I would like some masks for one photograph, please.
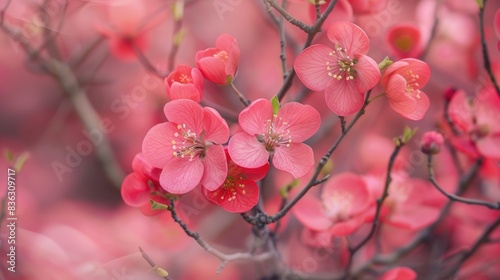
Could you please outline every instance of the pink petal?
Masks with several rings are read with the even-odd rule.
[[[387,39],[389,43],[390,48],[393,54],[399,59],[409,57],[418,57],[423,50],[421,43],[421,35],[420,31],[418,27],[411,25],[399,24],[394,26],[389,29]]]
[[[259,181],[263,179],[268,173],[270,167],[269,163],[266,163],[266,164],[260,167],[254,168],[249,168],[239,167],[240,174],[239,175],[249,180],[256,181],[254,182]]]
[[[223,145],[214,145],[216,146],[211,146],[206,149],[205,156],[203,160],[204,167],[203,176],[201,180],[203,187],[209,190],[214,190],[218,188],[222,185],[226,178],[228,170],[227,167],[227,163]]]
[[[325,208],[338,208],[339,203],[346,206],[348,211],[344,213],[350,217],[361,214],[363,212],[369,207],[370,203],[369,199],[370,197],[366,183],[361,177],[352,173],[346,172],[337,175],[330,179],[325,185],[321,197],[322,202]],[[341,197],[345,197],[345,199],[341,201]]]
[[[186,125],[186,130],[190,129],[198,135],[202,132],[203,116],[203,111],[200,105],[192,100],[186,99],[179,99],[177,100],[173,100],[167,103],[164,107],[164,111],[165,115],[169,121],[174,123],[177,125]]]
[[[458,90],[453,96],[450,102],[448,110],[451,119],[456,126],[464,131],[468,131],[470,129],[474,126],[473,119],[474,118],[473,111],[470,100],[466,94],[464,90]]]
[[[498,9],[495,14],[494,17],[494,29],[497,37],[500,38],[500,9]]]
[[[410,71],[415,75],[418,75],[418,78],[414,77],[416,83],[418,83],[420,88],[424,87],[427,83],[429,81],[431,72],[428,64],[420,60],[412,58],[406,58],[398,61],[389,66],[386,70],[381,80],[381,85],[385,88],[386,84],[393,74],[399,74],[403,76],[407,76]]]
[[[242,129],[251,135],[261,134],[265,133],[265,128],[264,126],[268,120],[271,120],[273,112],[273,109],[270,101],[265,99],[258,99],[253,102],[239,114],[238,121]]]
[[[330,230],[330,233],[334,236],[347,236],[355,232],[360,228],[364,221],[365,220],[360,217],[356,217],[358,218],[353,218],[340,222],[334,223]]]
[[[298,55],[294,63],[294,68],[297,75],[304,85],[308,88],[315,91],[322,91],[326,89],[328,84],[332,79],[332,77],[328,76],[328,72],[326,62],[332,61],[332,56],[329,54],[334,50],[324,45],[317,44],[307,48]]]
[[[297,102],[290,102],[284,104],[280,109],[278,113],[278,117],[281,117],[286,124],[283,125],[285,129],[289,130],[291,138],[294,143],[303,142],[314,134],[320,127],[321,119],[319,112],[310,105],[304,105]],[[279,127],[275,129],[280,130]]]
[[[355,66],[358,75],[355,80],[357,87],[360,92],[365,92],[373,88],[379,82],[381,74],[378,66],[376,62],[372,58],[365,55],[361,55],[358,57],[358,61]]]
[[[216,40],[215,44],[215,48],[226,51],[228,54],[230,50],[232,48],[233,48],[235,42],[237,42],[235,38],[232,35],[228,34],[220,34]]]
[[[440,212],[439,208],[422,205],[415,205],[415,207],[411,208],[410,207],[402,209],[395,208],[392,214],[387,217],[386,220],[387,223],[397,227],[413,230],[419,230],[431,224],[438,218]]]
[[[167,163],[161,174],[160,179],[160,186],[168,192],[174,194],[183,194],[188,192],[194,189],[200,182],[203,175],[204,170],[204,166],[200,159],[190,160],[187,158],[174,157],[172,160]]]
[[[171,100],[182,99],[189,99],[199,103],[202,97],[201,94],[202,92],[193,84],[183,84],[176,82],[174,82],[170,88],[167,88],[167,93],[169,96]]]
[[[247,168],[255,168],[260,167],[266,164],[269,158],[269,154],[266,150],[264,145],[257,140],[255,136],[250,135],[246,132],[238,133],[230,138],[228,146],[228,151],[234,163],[240,166]]]
[[[144,176],[149,179],[158,180],[161,170],[160,168],[156,168],[152,166],[149,162],[147,162],[143,154],[144,153],[137,153],[132,162],[132,167],[135,172],[139,174]]]
[[[313,150],[308,145],[301,143],[292,143],[289,147],[283,146],[277,147],[273,156],[272,162],[274,166],[278,169],[291,173],[295,178],[299,178],[303,176],[309,172],[311,168],[314,164],[314,157]]]
[[[325,99],[326,103],[331,110],[335,113],[340,116],[345,116],[350,115],[357,112],[362,108],[364,101],[364,93],[359,92],[356,83],[353,81],[340,80],[332,79],[332,80],[325,92]]]
[[[157,124],[149,130],[144,139],[142,145],[142,152],[147,162],[153,166],[159,168],[163,168],[167,162],[169,158],[173,157],[173,151],[171,141],[173,138],[174,133],[178,131],[175,124],[167,122],[165,123]]]
[[[392,74],[397,73],[401,73],[400,69],[409,65],[409,63],[404,60],[398,60],[389,66],[384,72],[381,78],[380,83],[384,89],[385,88],[386,88],[389,80],[392,76]]]
[[[500,132],[496,132],[498,133],[488,135],[476,141],[476,145],[479,152],[486,157],[496,159],[500,159]]]
[[[226,63],[218,57],[210,56],[206,56],[208,57],[204,57],[197,61],[198,68],[199,68],[205,78],[214,83],[221,85],[226,85],[227,83]],[[198,52],[197,55],[198,57]]]
[[[335,44],[339,44],[342,48],[347,49],[347,55],[360,54],[366,54],[368,51],[370,46],[368,37],[364,31],[358,26],[350,22],[342,22],[338,21],[340,22],[335,22],[330,25],[327,30],[327,35],[330,41],[331,41]]]
[[[325,214],[321,205],[321,202],[316,198],[310,195],[306,195],[296,204],[292,211],[297,219],[305,226],[310,229],[317,231],[323,231],[329,229],[332,224],[332,221]]]
[[[415,110],[411,113],[403,115],[405,117],[411,120],[418,120],[422,119],[425,115],[430,105],[430,101],[428,97],[424,92],[420,91],[419,98],[416,99],[417,103],[417,106]]]
[[[149,201],[150,194],[149,191],[149,187],[146,179],[142,177],[135,173],[132,173],[125,177],[123,181],[121,189],[121,194],[122,198],[127,205],[134,207],[139,207],[143,205]]]
[[[227,142],[229,137],[230,131],[229,133],[229,128],[226,122],[220,115],[217,111],[209,107],[205,107],[203,110],[203,125],[205,133],[205,141],[209,141],[218,144],[222,144]]]
[[[213,191],[210,191],[204,188],[202,189],[203,193],[208,200],[213,203],[220,206],[225,210],[229,212],[236,213],[241,213],[246,212],[252,209],[258,203],[259,197],[259,189],[257,185],[254,181],[248,180],[242,180],[234,182],[237,186],[233,188],[229,187],[221,187]]]
[[[393,74],[389,80],[386,89],[386,96],[388,100],[391,107],[397,112],[403,115],[410,114],[416,110],[417,106],[417,100],[406,94],[407,81],[399,74]]]
[[[417,279],[417,275],[416,272],[409,268],[405,267],[396,267],[386,272],[381,276],[381,280],[403,280],[401,279],[408,280],[413,280]]]

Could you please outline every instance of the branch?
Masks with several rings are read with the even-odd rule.
[[[287,12],[286,8],[281,6],[274,0],[266,0],[268,4],[280,13],[287,21],[296,26],[305,32],[308,33],[311,31],[312,27],[297,19],[292,16]]]
[[[460,202],[467,204],[474,205],[479,205],[484,206],[488,208],[496,210],[500,209],[500,202],[494,203],[481,200],[475,199],[464,198],[454,194],[450,194],[445,191],[445,190],[441,188],[434,175],[433,166],[432,168],[433,163],[432,159],[433,159],[432,155],[428,155],[428,165],[427,163],[428,171],[428,180],[433,184],[435,188],[449,199],[453,201]]]
[[[163,72],[157,69],[147,58],[142,51],[137,46],[133,45],[133,49],[138,58],[140,62],[146,69],[148,71],[154,75],[162,79],[165,79],[168,75],[168,73]]]
[[[168,273],[163,269],[157,266],[155,263],[144,250],[143,250],[140,246],[139,249],[143,257],[148,263],[152,268],[151,270],[155,271],[158,275],[164,279],[168,280],[172,280],[172,278],[168,276]]]
[[[230,85],[232,89],[236,94],[241,102],[247,107],[251,104],[251,101],[246,98],[236,87],[232,81],[230,84]]]
[[[427,44],[425,48],[420,56],[422,59],[423,60],[427,55],[430,49],[431,43],[437,32],[437,28],[439,24],[438,14],[438,10],[441,0],[437,0],[435,1],[435,5],[434,16],[433,14],[434,21],[429,38]]]
[[[232,261],[245,260],[251,260],[255,262],[263,262],[268,260],[272,258],[273,256],[271,252],[262,253],[258,255],[254,255],[249,253],[243,253],[225,254],[212,247],[202,239],[198,233],[190,230],[187,226],[178,216],[175,207],[173,198],[170,198],[169,210],[174,221],[179,224],[184,231],[187,235],[195,240],[204,250],[218,258],[222,262],[217,271],[217,273],[220,273],[226,264]]]
[[[495,77],[492,69],[489,55],[487,47],[486,42],[484,27],[484,16],[485,8],[487,1],[488,0],[483,0],[483,4],[479,11],[480,31],[481,42],[482,52],[484,63],[484,67],[487,72],[494,87],[498,95],[500,96],[500,88]]]
[[[284,81],[286,79],[288,74],[287,67],[286,43],[286,36],[284,23],[282,15],[279,20],[278,24],[280,39],[280,56],[282,67],[283,77]],[[286,10],[287,4],[287,0],[282,0],[282,8]]]

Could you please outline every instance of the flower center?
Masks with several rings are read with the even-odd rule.
[[[352,206],[353,196],[348,193],[341,193],[335,192],[324,202],[324,206],[326,210],[327,215],[336,221],[342,221],[349,218],[349,212]]]
[[[420,99],[420,89],[419,91],[420,86],[418,82],[419,76],[418,74],[414,74],[412,70],[408,70],[403,76],[405,79],[407,83],[405,90],[406,95],[411,95],[415,94],[416,98]]]
[[[340,80],[344,79],[348,81],[357,78],[357,73],[355,69],[354,70],[354,65],[358,62],[356,58],[351,58],[347,53],[347,49],[343,48],[338,45],[337,44],[335,50],[330,52],[329,54],[333,59],[333,61],[327,61],[326,63],[327,67],[326,68],[328,72],[328,76]]]
[[[177,77],[177,81],[183,84],[185,84],[192,83],[193,79],[189,76],[185,74],[180,74],[178,78]],[[171,81],[174,82],[174,80]]]
[[[236,200],[238,192],[239,192],[244,195],[246,194],[245,186],[246,185],[241,183],[242,177],[236,178],[233,177],[228,175],[225,181],[219,190],[213,192],[213,195],[217,197],[220,194],[219,198],[221,201],[227,199],[229,203],[230,202],[234,200]]]
[[[190,161],[191,161],[197,158],[203,159],[205,155],[205,151],[206,145],[202,139],[189,129],[187,129],[185,124],[177,125],[178,132],[173,133],[174,138],[171,142],[173,151],[173,156],[178,157],[184,158],[188,157]]]
[[[265,133],[257,136],[260,143],[264,143],[266,150],[271,153],[274,153],[275,148],[282,146],[289,147],[292,142],[292,138],[291,137],[288,123],[282,120],[282,118],[277,116],[278,115],[273,115],[272,119],[268,119],[264,124],[264,129]]]
[[[213,56],[218,58],[222,60],[223,62],[227,62],[227,61],[229,57],[228,53],[226,51],[222,50],[219,51],[213,54]]]

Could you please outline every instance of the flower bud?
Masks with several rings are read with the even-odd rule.
[[[431,155],[433,155],[439,153],[442,145],[444,143],[444,139],[442,135],[441,134],[434,131],[429,131],[425,133],[424,134],[421,139],[421,151],[426,154]]]

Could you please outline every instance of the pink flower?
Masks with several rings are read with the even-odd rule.
[[[443,138],[442,134],[438,133],[434,131],[429,131],[424,133],[421,139],[421,149],[423,153],[428,154],[436,154],[440,152],[441,147],[444,142],[444,138]]]
[[[401,279],[408,280],[413,280],[417,279],[417,275],[415,271],[409,268],[405,267],[396,267],[387,271],[381,276],[381,280],[403,280]]]
[[[200,71],[196,68],[191,68],[187,66],[183,65],[178,65],[174,71],[168,75],[165,79],[165,84],[167,93],[171,100],[180,99],[190,99],[196,102],[200,102],[202,97],[203,81],[203,77]]]
[[[364,14],[374,14],[379,12],[385,9],[387,5],[387,0],[349,0],[355,13]]]
[[[425,93],[419,89],[427,84],[430,77],[430,69],[427,63],[417,59],[407,58],[398,61],[389,66],[383,74],[380,83],[386,92],[386,96],[392,109],[408,119],[414,120],[418,120],[422,119],[428,109],[430,104],[429,99]]]
[[[159,181],[162,187],[170,193],[179,194],[187,193],[200,184],[209,190],[215,190],[223,184],[227,174],[227,166],[222,143],[227,142],[229,135],[229,129],[227,124],[217,111],[208,107],[203,108],[194,101],[187,99],[172,100],[164,106],[164,113],[169,121],[157,125],[150,129],[143,141],[142,150],[145,158],[152,166],[163,169]]]
[[[398,59],[406,58],[411,57],[418,57],[422,53],[423,49],[421,38],[421,34],[420,29],[412,25],[406,25],[400,24],[391,27],[388,31],[387,39],[389,44],[390,49],[393,55]]]
[[[364,214],[370,205],[370,196],[365,181],[357,175],[352,173],[342,173],[330,179],[325,185],[320,199],[309,195],[304,197],[299,201],[294,209],[294,213],[297,218],[303,225],[312,230],[321,232],[328,231],[335,236],[343,236],[348,235],[356,231],[362,224],[365,221]]]
[[[227,85],[231,83],[236,75],[240,54],[240,50],[237,42],[235,38],[228,34],[222,34],[216,39],[215,48],[209,48],[202,51],[198,51],[196,54],[196,59],[198,67],[205,78],[219,85]]]
[[[146,162],[142,153],[138,153],[134,158],[132,163],[133,171],[126,177],[122,183],[121,192],[122,198],[127,205],[134,207],[139,207],[142,213],[149,216],[161,213],[161,211],[151,209],[150,200],[153,200],[159,203],[165,204],[169,204],[168,193],[162,189],[159,183],[159,180],[161,169],[153,167]]]
[[[380,72],[377,63],[371,58],[365,55],[369,49],[369,39],[363,30],[356,25],[349,22],[334,22],[328,27],[327,32],[328,38],[335,46],[334,50],[325,45],[317,44],[309,47],[299,54],[294,63],[294,67],[298,77],[304,84],[308,88],[315,91],[325,91],[325,99],[328,106],[332,111],[339,115],[343,116],[352,114],[360,110],[364,102],[364,93],[375,86],[379,80],[380,76]]]
[[[497,36],[497,38],[499,38],[500,40],[500,9],[498,9],[495,14],[494,17],[494,29]],[[500,52],[500,41],[498,41],[497,46],[497,47]]]
[[[213,203],[220,206],[225,210],[229,212],[241,213],[246,212],[253,208],[258,203],[259,197],[259,189],[256,183],[256,181],[262,180],[268,172],[269,168],[269,164],[267,163],[259,168],[251,169],[240,167],[233,162],[226,149],[226,155],[228,167],[228,174],[223,184],[215,190],[211,191],[203,188],[203,193],[208,200]]]
[[[313,135],[319,128],[321,120],[320,115],[312,106],[302,104],[295,102],[285,103],[275,115],[273,112],[273,107],[270,101],[265,99],[258,99],[240,113],[238,120],[241,127],[244,131],[236,134],[230,139],[228,147],[231,158],[238,165],[247,168],[256,168],[265,165],[271,155],[273,165],[278,169],[286,171],[290,173],[296,178],[301,177],[307,173],[314,164],[314,157],[312,149],[305,144],[301,143]]]

